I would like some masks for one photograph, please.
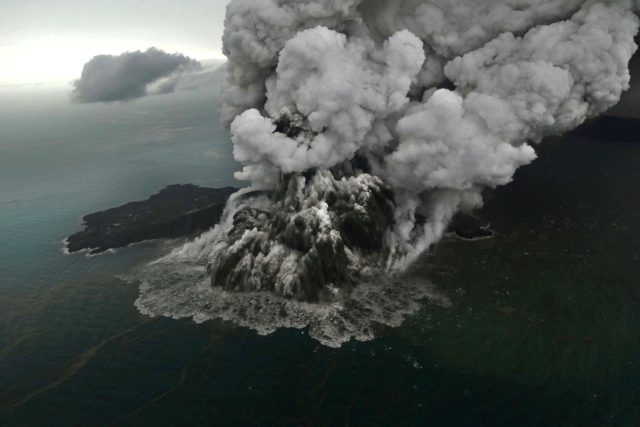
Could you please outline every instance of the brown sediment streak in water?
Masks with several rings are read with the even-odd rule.
[[[128,329],[112,336],[104,340],[100,343],[87,351],[81,354],[75,362],[64,370],[58,379],[44,386],[9,404],[6,410],[8,412],[12,411],[28,402],[34,398],[48,391],[53,389],[67,381],[81,369],[87,365],[103,347],[120,338],[130,333],[136,329],[154,320],[150,318],[140,322]]]
[[[295,420],[296,425],[313,425],[313,422],[311,418],[313,413],[321,408],[326,401],[330,391],[325,389],[325,385],[338,365],[338,360],[335,356],[331,361],[330,365],[327,367],[321,380],[314,388],[310,390],[307,399],[313,405],[310,405],[310,411],[305,415]],[[309,369],[308,374],[313,373],[316,369]],[[334,420],[330,420],[324,425],[328,425]],[[320,364],[315,364],[316,368]]]
[[[209,350],[213,350],[204,372],[199,377],[198,385],[202,384],[206,380],[207,380],[214,366],[214,361],[220,349],[222,342],[227,330],[226,323],[220,324],[220,329],[215,331],[217,333],[212,333],[209,343],[200,354],[206,354]],[[184,407],[192,393],[189,393],[177,407],[178,410]]]
[[[110,425],[114,426],[140,413],[148,407],[160,401],[180,389],[188,377],[191,370],[196,363],[195,361],[182,369],[176,383],[171,388],[151,399],[132,411],[124,415],[117,419]],[[211,338],[205,347],[201,351],[196,360],[200,357],[208,352],[212,349],[218,350],[224,336],[224,327],[219,330],[216,330],[216,333],[212,334]],[[213,367],[213,363],[210,363],[207,368],[203,376],[198,383],[198,384],[202,383]]]
[[[24,331],[23,335],[18,338],[1,350],[0,351],[0,363],[2,363],[5,357],[14,349],[30,339],[35,337],[41,335],[36,328]]]
[[[321,389],[325,386],[332,373],[335,369],[337,366],[337,360],[334,358],[331,364],[325,373],[325,374],[322,380],[316,389],[319,391]]]
[[[360,386],[360,387],[349,404],[345,409],[344,414],[344,423],[345,427],[350,427],[351,423],[352,411],[355,404],[359,398],[362,392],[362,386]]]
[[[129,413],[124,415],[112,423],[111,426],[115,426],[121,422],[134,416],[143,411],[144,409],[168,396],[178,390],[184,383],[188,376],[189,367],[184,367],[181,371],[179,378],[175,385],[168,390],[153,398],[146,402],[141,406]]]
[[[132,339],[127,339],[124,344],[128,347],[138,346],[144,343],[149,340],[159,337],[170,335],[177,329],[181,326],[178,322],[174,322],[171,326],[163,327],[162,329],[158,329],[151,332],[142,336]]]
[[[48,308],[53,307],[57,304],[69,302],[71,297],[75,300],[80,300],[90,295],[94,296],[96,291],[103,292],[105,280],[99,280],[92,276],[88,278],[80,283],[74,283],[64,282],[58,283],[44,289],[34,289],[25,293],[11,292],[0,303],[0,311],[3,315],[3,323],[7,318],[7,325],[16,325],[9,331],[9,335],[13,334],[21,336],[25,334],[24,330],[17,329],[19,326],[27,321],[36,321],[35,317]],[[108,281],[110,290],[127,286],[126,282],[114,278]]]

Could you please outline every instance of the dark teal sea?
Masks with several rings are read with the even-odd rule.
[[[236,185],[228,132],[218,125],[215,92],[182,93],[108,106],[70,106],[63,91],[36,90],[0,93],[0,425],[5,426],[625,426],[640,426],[640,143],[620,143],[573,137],[550,139],[539,148],[540,160],[518,172],[515,183],[487,194],[487,204],[481,215],[492,224],[496,238],[472,242],[447,239],[420,260],[413,273],[426,276],[453,302],[450,307],[427,305],[397,329],[380,328],[377,341],[350,343],[338,349],[323,347],[300,330],[281,330],[266,337],[218,320],[196,325],[190,321],[143,317],[136,310],[137,286],[117,278],[167,250],[169,243],[145,244],[97,257],[63,255],[60,240],[78,229],[84,214],[146,197],[171,183],[193,183],[212,186]]]

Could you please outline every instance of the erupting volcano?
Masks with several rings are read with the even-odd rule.
[[[637,47],[633,40],[639,28],[632,1],[530,0],[234,0],[228,5],[223,42],[228,61],[222,109],[224,119],[230,126],[235,158],[244,167],[236,176],[250,185],[229,200],[220,226],[145,268],[138,306],[144,314],[192,317],[198,321],[219,317],[268,333],[281,326],[310,327],[311,334],[326,344],[337,345],[352,338],[372,338],[371,323],[397,324],[426,296],[436,297],[423,280],[401,276],[417,258],[439,240],[455,214],[482,206],[482,190],[510,183],[516,170],[537,158],[533,147],[546,136],[564,134],[615,105],[630,83],[628,64]]]

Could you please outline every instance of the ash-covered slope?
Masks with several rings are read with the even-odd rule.
[[[307,302],[331,301],[348,292],[366,277],[368,265],[384,257],[384,232],[392,224],[393,200],[392,195],[379,178],[363,173],[337,179],[335,170],[309,173],[305,176],[294,174],[284,175],[276,190],[270,196],[262,196],[260,201],[251,198],[241,202],[234,211],[232,228],[216,243],[209,265],[213,285],[234,291],[269,291],[285,297]]]

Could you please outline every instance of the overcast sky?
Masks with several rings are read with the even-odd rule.
[[[97,54],[117,54],[127,51],[156,47],[169,52],[180,52],[199,60],[221,58],[221,38],[226,4],[230,0],[189,0],[184,2],[173,0],[0,0],[0,85],[60,82],[68,82],[79,76],[84,63]]]

